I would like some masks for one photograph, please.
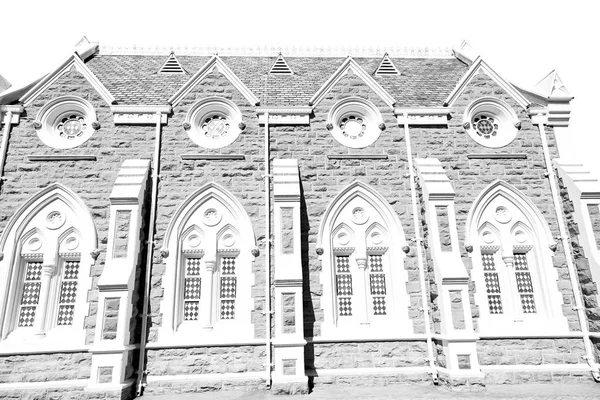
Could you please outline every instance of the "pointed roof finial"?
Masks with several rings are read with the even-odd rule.
[[[555,70],[553,70],[541,80],[536,86],[543,94],[549,97],[558,98],[556,97],[565,98],[573,98],[570,94],[566,87]]]

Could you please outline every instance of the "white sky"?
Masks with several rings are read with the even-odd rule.
[[[492,2],[461,0],[452,1],[414,0],[410,3],[398,0],[340,1],[315,0],[289,1],[280,0],[218,1],[148,0],[144,1],[110,0],[91,2],[67,0],[0,2],[0,74],[18,87],[47,73],[70,55],[76,42],[85,34],[91,41],[109,45],[214,46],[291,46],[454,47],[466,39],[497,72],[513,83],[530,88],[555,68],[573,97],[571,125],[567,136],[560,138],[561,157],[583,161],[599,170],[600,131],[594,118],[596,97],[600,92],[598,56],[600,1],[510,0]]]

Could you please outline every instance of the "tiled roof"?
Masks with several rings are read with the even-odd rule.
[[[106,55],[98,54],[85,63],[114,96],[119,104],[136,105],[157,105],[166,104],[168,99],[197,71],[211,58],[207,56],[176,56],[179,61],[188,74],[159,74],[158,72],[168,56],[124,55]],[[345,60],[345,58],[323,57],[286,57],[286,61],[294,72],[294,75],[275,75],[267,73],[278,57],[226,56],[221,58],[239,78],[260,100],[262,106],[307,106],[310,98],[326,82]],[[384,76],[374,75],[373,77],[396,101],[399,107],[412,107],[441,106],[445,99],[468,68],[465,64],[454,58],[392,58],[401,75]],[[371,75],[381,62],[380,58],[355,58],[353,59]]]

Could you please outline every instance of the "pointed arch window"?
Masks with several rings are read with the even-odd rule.
[[[323,294],[325,319],[322,326],[322,336],[336,338],[375,338],[394,337],[401,333],[412,334],[412,325],[408,319],[408,298],[405,287],[407,277],[403,265],[404,254],[396,244],[404,244],[404,235],[397,217],[387,202],[378,194],[366,185],[356,182],[348,187],[337,196],[327,210],[320,228],[318,241],[323,248],[321,281],[324,285]]]
[[[469,232],[473,240],[473,255],[474,261],[473,278],[477,284],[476,299],[480,308],[480,319],[479,328],[481,333],[498,335],[547,333],[552,330],[567,331],[567,325],[561,309],[562,298],[556,283],[558,278],[552,262],[552,252],[549,247],[552,240],[546,221],[534,205],[515,188],[502,182],[497,182],[482,193],[474,205],[468,220]]]
[[[165,294],[161,309],[163,316],[163,325],[159,331],[159,342],[173,341],[194,343],[199,342],[230,343],[253,339],[254,331],[251,321],[252,303],[251,290],[254,278],[251,266],[253,259],[251,251],[255,247],[253,230],[245,210],[233,196],[216,184],[209,184],[189,197],[180,208],[173,219],[165,236],[165,246],[169,251],[169,257],[164,260],[167,266],[163,286]]]
[[[13,217],[0,241],[1,250],[9,256],[0,262],[0,283],[7,294],[0,303],[1,329],[2,344],[14,348],[26,343],[30,351],[35,351],[37,347],[51,345],[66,348],[83,345],[85,339],[84,318],[87,313],[87,291],[91,284],[89,271],[93,261],[90,254],[96,247],[96,233],[89,213],[79,198],[67,189],[57,184],[51,186],[28,201]],[[34,339],[34,344],[29,343]]]

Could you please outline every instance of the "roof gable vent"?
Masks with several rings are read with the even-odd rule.
[[[376,75],[397,75],[401,74],[399,72],[389,57],[387,53],[386,53],[383,58],[379,66],[375,72]]]
[[[159,73],[164,74],[181,74],[185,73],[185,71],[175,56],[173,52],[171,52],[168,58],[159,71]]]
[[[277,59],[271,68],[268,74],[283,75],[289,75],[293,74],[293,72],[283,57],[281,53],[280,53]]]

